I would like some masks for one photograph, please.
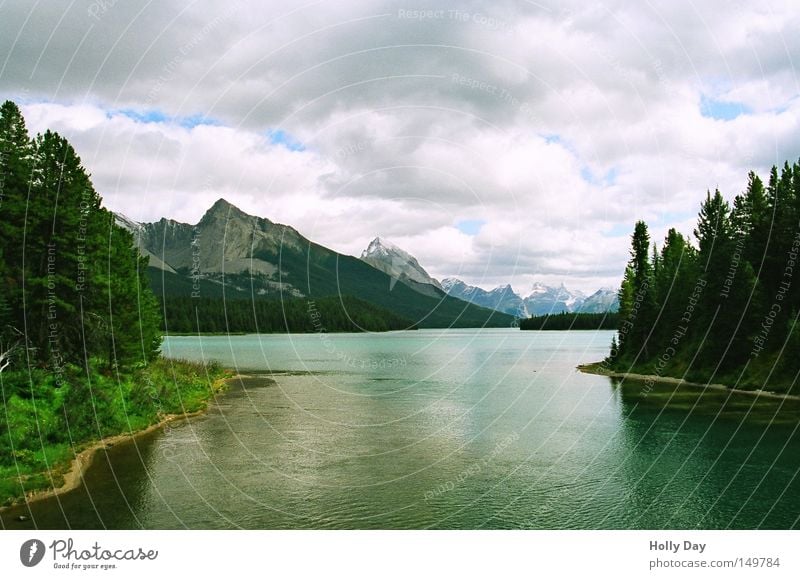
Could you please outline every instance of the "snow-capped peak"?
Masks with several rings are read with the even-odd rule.
[[[539,282],[535,282],[532,286],[531,291],[529,295],[541,294],[546,293],[551,290],[547,286]]]
[[[377,257],[382,257],[394,255],[409,260],[415,259],[412,256],[388,240],[376,237],[369,244],[367,248],[361,253],[361,260],[372,256]]]
[[[361,254],[361,259],[390,276],[393,281],[391,287],[394,287],[394,282],[398,280],[408,280],[421,284],[428,284],[441,289],[439,282],[430,276],[419,263],[416,258],[388,240],[376,237]]]
[[[141,228],[141,224],[129,218],[122,213],[114,212],[115,221],[117,225],[131,232],[135,232]]]

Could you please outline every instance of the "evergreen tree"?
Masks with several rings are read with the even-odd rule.
[[[786,262],[787,253],[791,247],[793,235],[797,230],[797,220],[795,212],[795,204],[793,198],[792,170],[787,161],[782,169],[779,176],[776,166],[772,168],[766,194],[767,209],[771,219],[769,230],[769,242],[765,252],[764,267],[760,278],[762,283],[769,296],[777,293],[779,284],[783,281],[783,275]]]
[[[113,214],[106,212],[105,273],[99,293],[104,296],[104,307],[97,310],[103,312],[98,318],[95,337],[100,353],[105,345],[105,357],[109,367],[123,366],[138,362],[145,363],[157,354],[161,340],[160,328],[161,320],[158,303],[150,290],[146,272],[148,258],[140,256],[131,233],[115,224]]]
[[[718,190],[708,194],[701,206],[694,234],[698,244],[697,250],[675,230],[670,230],[661,251],[653,254],[649,264],[645,258],[646,228],[638,223],[633,235],[631,255],[619,292],[620,310],[619,355],[612,362],[619,365],[621,361],[642,371],[650,371],[664,353],[668,353],[666,365],[660,363],[658,371],[704,379],[719,379],[724,376],[761,389],[769,379],[793,383],[800,364],[789,352],[800,342],[800,332],[794,318],[800,309],[800,280],[793,280],[795,270],[800,271],[800,240],[797,221],[800,217],[800,165],[786,162],[780,172],[773,166],[767,187],[755,173],[749,172],[746,190],[734,198],[732,209]],[[653,310],[639,294],[649,275],[652,279]],[[645,329],[626,322],[633,319],[651,326],[650,349],[646,341]],[[766,363],[749,365],[745,361],[760,356],[766,357]]]
[[[728,290],[725,285],[733,263],[735,246],[733,239],[733,228],[730,217],[730,206],[716,189],[712,196],[708,191],[706,199],[702,204],[694,234],[698,241],[698,264],[705,282],[697,320],[703,332],[707,336],[701,346],[706,349],[708,358],[719,360],[719,356],[724,352],[731,338],[730,334],[722,330],[723,326],[728,329],[732,320],[720,311]],[[717,325],[713,332],[705,332],[710,324]]]
[[[619,295],[620,303],[619,358],[637,358],[641,352],[646,358],[648,354],[647,338],[655,313],[652,286],[653,265],[649,259],[650,240],[646,222],[637,221],[632,237],[630,259]]]
[[[0,108],[0,219],[2,223],[0,230],[0,255],[3,259],[4,265],[0,274],[0,290],[8,315],[4,325],[10,326],[19,331],[23,330],[22,309],[22,257],[25,216],[33,159],[33,148],[21,113],[17,105],[7,100]]]
[[[731,218],[733,233],[737,238],[745,238],[748,242],[748,252],[746,256],[754,267],[759,265],[766,243],[766,237],[762,238],[757,237],[762,232],[767,219],[767,205],[763,182],[752,170],[748,175],[748,183],[745,193],[735,196]]]
[[[679,328],[687,323],[681,319],[686,309],[697,278],[695,266],[696,258],[694,249],[683,236],[672,227],[667,234],[659,259],[660,266],[654,274],[655,298],[660,311],[659,322],[653,327],[654,343],[663,347]]]
[[[620,326],[618,329],[617,359],[621,359],[627,348],[627,339],[634,307],[634,270],[629,263],[625,269],[622,282],[618,293]]]
[[[30,141],[21,113],[14,103],[6,102],[0,108],[0,208],[3,224],[0,234],[0,277],[4,280],[0,304],[4,325],[22,335],[33,360],[60,373],[63,366],[104,358],[111,365],[126,365],[150,360],[157,353],[160,342],[160,314],[145,274],[146,264],[134,247],[132,235],[114,223],[113,214],[101,207],[101,200],[75,151],[66,139],[50,130]]]
[[[719,190],[715,190],[713,197],[708,191],[706,200],[701,206],[697,225],[694,234],[698,241],[700,264],[705,272],[709,272],[713,267],[714,262],[730,248],[728,246],[732,236],[730,217],[730,206],[723,198]]]

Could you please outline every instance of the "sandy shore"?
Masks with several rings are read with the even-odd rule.
[[[37,490],[27,494],[24,499],[20,499],[9,505],[0,507],[0,512],[6,511],[18,507],[22,504],[28,504],[63,494],[74,490],[80,486],[84,474],[91,465],[98,451],[115,445],[133,442],[136,438],[162,428],[171,422],[189,419],[204,414],[208,408],[196,412],[165,415],[158,422],[138,431],[125,433],[104,438],[91,444],[76,454],[63,475],[64,481],[62,485],[56,488]],[[216,395],[228,382],[244,377],[238,374],[230,377],[221,378],[212,384],[212,390]]]
[[[679,378],[665,376],[618,372],[607,369],[600,363],[577,365],[578,370],[585,373],[607,376],[613,378],[633,380],[639,382],[648,382],[700,388],[706,390],[712,390],[758,397],[785,400],[800,401],[800,396],[780,393],[764,390],[748,390],[736,388],[731,388],[722,384],[708,384],[692,382]]]

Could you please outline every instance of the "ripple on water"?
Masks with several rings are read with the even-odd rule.
[[[627,384],[615,385],[608,378],[575,373],[575,365],[603,358],[612,334],[608,332],[569,332],[547,335],[506,330],[448,332],[332,337],[338,351],[326,353],[316,336],[202,338],[202,351],[196,339],[170,339],[170,352],[184,358],[212,357],[227,365],[252,368],[255,372],[235,381],[207,415],[138,441],[136,452],[114,448],[86,474],[86,490],[30,506],[37,525],[46,528],[376,528],[540,528],[544,529],[707,528],[792,528],[800,511],[800,448],[798,404],[696,389],[657,388],[649,395]],[[389,352],[406,363],[400,367],[348,367],[335,353],[357,360],[374,360]],[[14,510],[1,514],[4,525],[15,529]]]

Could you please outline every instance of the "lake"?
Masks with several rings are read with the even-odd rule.
[[[206,415],[178,423],[101,453],[78,490],[2,514],[5,528],[220,528],[277,529],[449,528],[622,529],[655,528],[796,528],[800,511],[800,409],[796,402],[661,385],[649,391],[641,385],[577,372],[576,365],[603,359],[613,336],[611,331],[526,332],[510,329],[426,330],[380,334],[259,335],[167,338],[162,351],[174,358],[215,359],[247,375],[214,401]],[[32,518],[25,523],[13,519],[22,511]]]

